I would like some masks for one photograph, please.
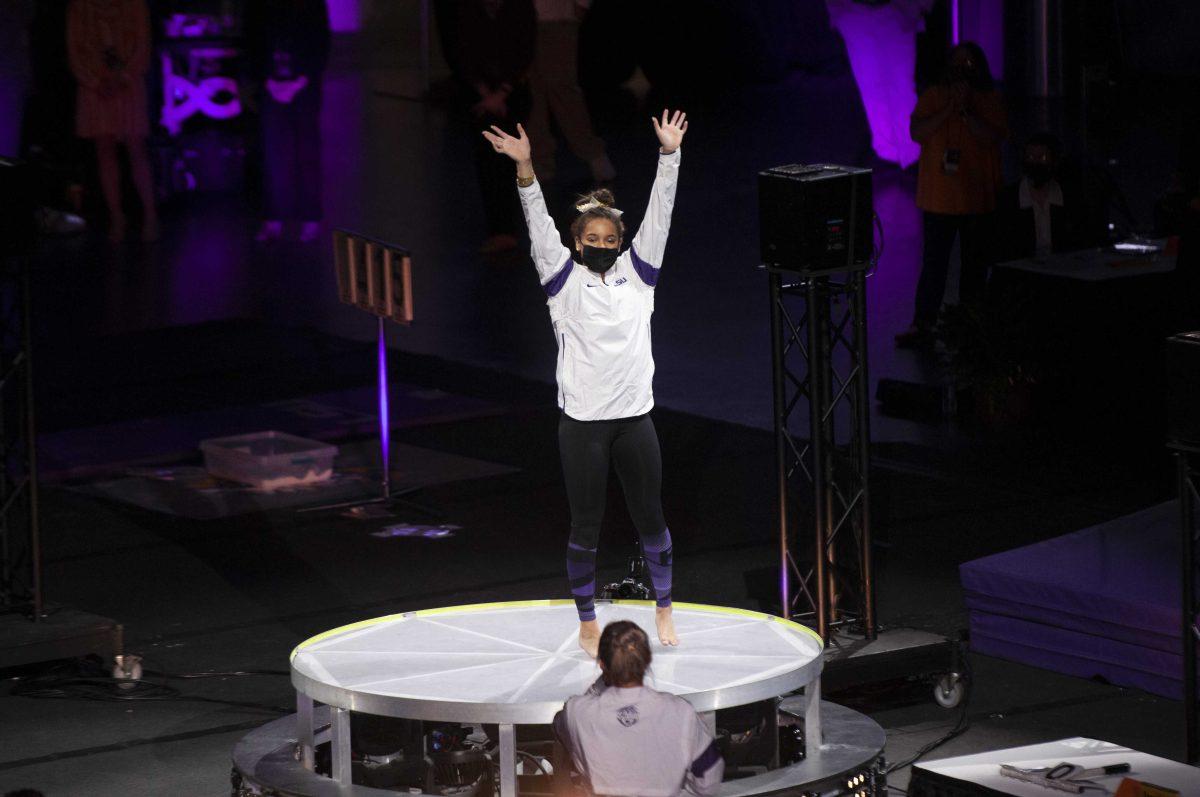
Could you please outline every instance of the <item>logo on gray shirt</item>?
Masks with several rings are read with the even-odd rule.
[[[630,727],[634,725],[639,721],[637,705],[628,705],[617,710],[617,715],[618,721],[625,727]]]

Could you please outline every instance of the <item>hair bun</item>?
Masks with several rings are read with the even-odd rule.
[[[613,207],[615,203],[615,198],[611,190],[604,188],[599,188],[581,196],[575,203],[576,209],[594,203],[609,208]]]

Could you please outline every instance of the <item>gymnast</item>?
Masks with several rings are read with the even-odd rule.
[[[621,252],[626,230],[609,189],[594,190],[575,203],[576,216],[570,228],[574,252],[564,247],[533,171],[529,138],[519,123],[516,137],[495,126],[483,133],[496,151],[516,161],[516,181],[532,245],[532,257],[546,296],[558,347],[556,375],[561,416],[557,433],[571,516],[570,535],[567,547],[567,571],[580,622],[579,645],[595,658],[601,636],[594,604],[596,551],[603,515],[610,461],[615,468],[648,565],[655,594],[657,636],[663,645],[679,644],[672,617],[672,542],[661,505],[662,462],[658,438],[649,413],[653,406],[652,381],[655,367],[651,349],[651,316],[674,203],[683,138],[688,126],[685,113],[665,111],[651,122],[660,144],[656,177],[644,218],[629,248]]]

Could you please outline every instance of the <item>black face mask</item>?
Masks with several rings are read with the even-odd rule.
[[[1051,168],[1048,164],[1038,163],[1026,163],[1024,167],[1025,173],[1033,184],[1035,186],[1040,188],[1048,183],[1053,177],[1053,173]]]
[[[583,263],[592,271],[601,274],[606,272],[614,265],[619,253],[617,248],[610,248],[596,247],[584,244],[582,248],[581,257]]]

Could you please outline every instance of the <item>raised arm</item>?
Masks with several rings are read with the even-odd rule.
[[[522,126],[518,122],[517,129],[519,137],[511,136],[494,124],[491,131],[483,131],[483,135],[497,152],[509,157],[517,164],[517,178],[518,190],[531,241],[531,252],[540,282],[550,296],[556,295],[571,270],[571,253],[562,243],[560,236],[548,211],[532,166],[530,142]]]
[[[655,179],[645,215],[632,243],[631,256],[635,268],[644,283],[652,287],[656,284],[658,272],[661,267],[669,231],[676,190],[681,156],[679,148],[688,125],[685,112],[677,111],[668,121],[668,110],[663,110],[662,119],[651,118],[660,143],[660,155]]]

